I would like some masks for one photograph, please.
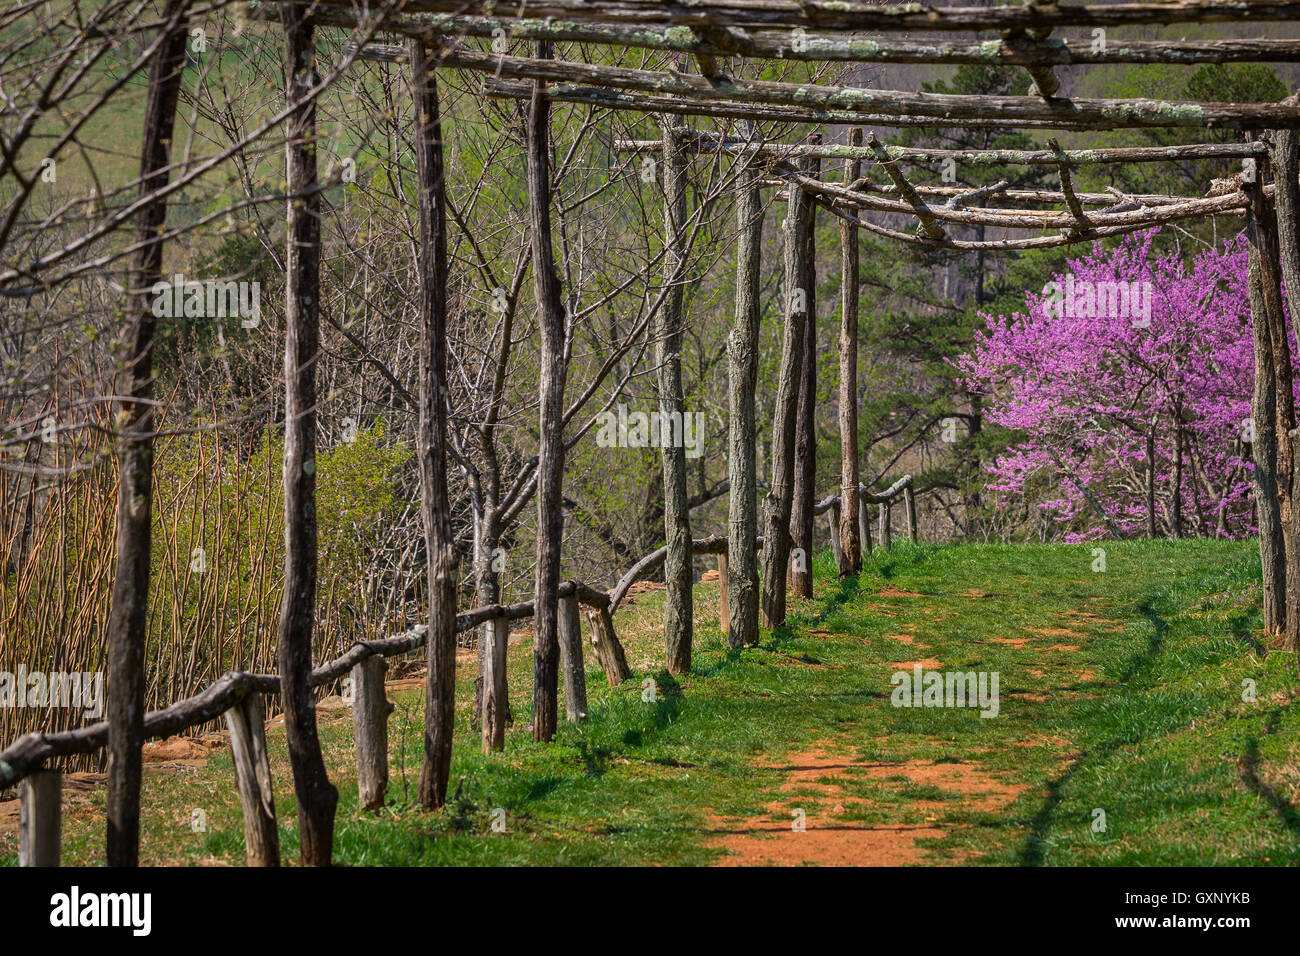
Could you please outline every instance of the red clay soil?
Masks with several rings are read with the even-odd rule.
[[[714,865],[723,866],[759,865],[887,866],[933,862],[962,862],[952,855],[931,860],[932,851],[920,845],[920,841],[943,838],[952,828],[939,815],[948,811],[993,811],[1009,805],[1026,787],[1005,782],[976,764],[915,760],[893,763],[856,762],[827,742],[810,751],[792,756],[780,769],[787,775],[779,790],[784,796],[766,806],[769,817],[757,820],[709,816],[713,834],[709,843],[726,851]],[[923,822],[887,822],[870,824],[848,818],[846,808],[865,807],[867,801],[846,795],[844,783],[865,777],[890,786],[933,786],[946,792],[950,799],[890,804],[923,816]],[[804,830],[794,829],[793,809],[804,810]]]
[[[943,662],[932,658],[927,658],[918,660],[899,662],[891,662],[886,666],[893,671],[902,670],[911,670],[914,666],[919,665],[924,669],[938,669],[943,667]]]

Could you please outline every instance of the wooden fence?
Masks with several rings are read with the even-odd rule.
[[[145,715],[144,739],[164,738],[222,717],[228,731],[244,821],[247,864],[255,866],[279,865],[279,843],[269,760],[264,733],[264,697],[280,693],[280,676],[231,670],[197,694]],[[45,768],[48,760],[100,750],[108,740],[107,720],[74,730],[22,735],[0,753],[0,791],[18,784],[20,803],[20,866],[59,866],[61,858],[61,770]],[[427,626],[422,623],[398,635],[355,644],[345,654],[313,669],[310,682],[314,688],[350,676],[359,801],[365,809],[383,806],[388,775],[387,720],[393,709],[384,687],[385,658],[407,655],[425,646]],[[559,585],[560,646],[567,719],[574,723],[586,717],[586,684],[579,606],[586,608],[592,648],[611,687],[632,676],[612,619],[634,582],[648,578],[667,559],[667,545],[637,561],[607,593],[574,579]],[[878,505],[878,547],[892,547],[891,508],[900,497],[905,505],[908,538],[917,541],[917,524],[912,475],[905,475],[880,493],[859,485],[859,522],[865,549],[871,550],[870,502]],[[533,617],[534,601],[507,605],[492,605],[471,609],[456,616],[457,633],[487,624],[495,628],[496,640],[505,644],[510,622]],[[725,632],[730,622],[727,576],[728,538],[717,536],[692,541],[692,554],[716,554],[719,574],[719,622]],[[831,495],[814,506],[815,515],[829,513],[830,538],[838,562],[840,495]]]

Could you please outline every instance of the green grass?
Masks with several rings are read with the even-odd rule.
[[[840,778],[846,821],[861,825],[938,820],[947,835],[923,841],[927,862],[1045,865],[1293,864],[1300,861],[1295,658],[1265,649],[1258,640],[1258,553],[1254,542],[1195,541],[1107,543],[1107,572],[1093,573],[1091,546],[902,546],[873,558],[860,578],[840,582],[824,554],[816,563],[816,599],[795,602],[789,626],[763,635],[759,647],[732,652],[716,627],[716,585],[696,587],[696,657],[691,674],[672,679],[662,669],[659,594],[643,594],[614,618],[636,675],[615,689],[589,660],[589,720],[563,727],[554,745],[529,740],[531,643],[511,646],[512,727],[505,754],[483,756],[468,735],[472,658],[463,663],[451,806],[432,814],[413,806],[421,757],[422,705],[418,686],[392,690],[389,808],[372,815],[357,808],[349,713],[321,710],[326,761],[341,792],[335,855],[342,864],[707,864],[725,853],[709,835],[720,817],[768,828],[788,827],[792,807],[806,808],[811,829],[831,803],[814,783],[783,789],[782,757],[829,746],[858,762],[884,764],[918,760],[975,764],[1020,793],[995,809],[973,808],[944,788],[855,767]],[[147,774],[141,858],[148,863],[242,862],[242,824],[227,750],[202,767],[157,769]],[[976,710],[891,708],[890,662],[937,657],[946,669],[998,671],[1002,713],[982,720]],[[92,864],[102,861],[102,788],[66,803],[65,861]],[[282,732],[269,735],[284,858],[296,854],[295,809]],[[15,838],[0,837],[0,862],[15,862]],[[195,808],[208,816],[205,834],[188,827]],[[493,809],[505,811],[505,833],[491,831]],[[1106,832],[1091,830],[1095,809],[1106,811]],[[1241,699],[1245,679],[1256,681],[1256,702]],[[658,686],[655,701],[642,700],[647,676]],[[925,647],[909,647],[889,636],[907,633]]]

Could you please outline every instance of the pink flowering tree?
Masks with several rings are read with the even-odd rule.
[[[1246,281],[1248,249],[1241,235],[1188,259],[1178,249],[1162,255],[1153,251],[1154,232],[1134,235],[1107,251],[1099,245],[1027,296],[1025,313],[987,317],[970,350],[955,362],[970,388],[985,396],[988,421],[1011,431],[1011,442],[988,468],[993,475],[988,487],[1000,506],[1032,500],[1046,520],[1065,526],[1067,541],[1103,535],[1243,535],[1254,531],[1248,422],[1253,381],[1253,343]]]

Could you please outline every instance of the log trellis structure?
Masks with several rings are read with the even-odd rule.
[[[382,659],[427,648],[426,758],[420,801],[431,808],[444,802],[451,728],[448,692],[456,632],[490,623],[481,724],[485,750],[502,746],[505,635],[509,620],[535,618],[534,737],[549,740],[555,729],[559,672],[564,672],[568,717],[580,720],[586,708],[576,606],[589,608],[597,655],[612,683],[629,676],[611,619],[633,580],[663,562],[677,576],[696,553],[719,555],[723,622],[735,647],[757,639],[759,599],[756,548],[764,548],[762,610],[769,626],[783,623],[791,540],[810,547],[808,533],[789,527],[797,487],[802,520],[829,512],[836,560],[843,575],[861,569],[861,549],[871,547],[870,503],[878,507],[879,545],[890,546],[893,502],[903,498],[909,534],[916,536],[915,490],[907,477],[880,493],[867,492],[845,467],[841,493],[814,503],[810,482],[796,480],[794,459],[809,418],[798,412],[816,314],[798,279],[810,275],[812,218],[819,208],[839,218],[846,247],[859,230],[933,248],[1003,250],[1072,244],[1207,215],[1244,215],[1251,244],[1252,316],[1256,338],[1255,457],[1268,629],[1300,637],[1300,510],[1278,504],[1300,492],[1300,469],[1291,468],[1290,341],[1279,288],[1300,302],[1300,103],[1238,104],[1061,98],[1053,67],[1072,64],[1300,61],[1300,39],[1076,42],[1051,36],[1063,27],[1097,30],[1143,24],[1292,22],[1300,20],[1300,0],[1190,0],[1102,5],[1034,3],[983,8],[808,0],[742,0],[668,3],[651,0],[540,0],[516,7],[475,0],[414,0],[389,2],[246,3],[248,16],[282,21],[288,57],[290,254],[287,258],[286,404],[292,422],[285,451],[286,524],[290,538],[277,674],[228,673],[195,697],[143,715],[143,609],[147,600],[148,554],[152,326],[142,302],[133,303],[135,353],[119,417],[129,425],[118,438],[123,484],[119,522],[119,565],[110,630],[109,719],[79,730],[23,736],[0,754],[0,787],[22,781],[24,864],[57,861],[59,779],[47,760],[109,748],[109,865],[134,865],[137,857],[142,741],[225,716],[233,741],[251,863],[274,864],[279,858],[258,697],[280,693],[298,799],[304,863],[329,863],[335,792],[323,774],[311,700],[312,688],[352,674],[362,803],[381,802],[386,768]],[[549,106],[556,101],[660,115],[662,139],[618,144],[627,152],[655,150],[680,174],[691,154],[730,154],[741,169],[735,341],[755,340],[762,188],[775,188],[787,202],[783,357],[779,374],[771,484],[760,530],[754,499],[753,359],[729,348],[730,469],[733,489],[727,538],[692,540],[685,517],[665,501],[668,544],[639,563],[608,593],[559,578],[565,364],[556,343],[565,319],[550,237]],[[315,135],[315,49],[317,28],[353,29],[359,55],[410,64],[417,133],[422,334],[418,453],[429,562],[430,621],[404,634],[355,646],[335,661],[310,667],[315,541],[312,473],[320,252]],[[536,601],[456,612],[446,520],[446,232],[442,153],[436,79],[440,67],[482,73],[484,95],[528,101],[528,180],[535,288],[541,330]],[[1246,141],[1153,149],[992,151],[984,155],[896,148],[848,135],[846,145],[773,143],[705,134],[671,118],[692,116],[825,127],[972,127],[1070,131],[1164,127],[1241,130]],[[724,69],[735,57],[821,63],[1005,64],[1024,68],[1034,80],[1031,96],[960,96],[732,78]],[[1202,197],[1079,193],[1070,172],[1084,165],[1188,159],[1241,159],[1243,173]],[[142,188],[168,182],[167,150],[177,101],[179,42],[160,44],[150,72]],[[1056,167],[1060,190],[917,186],[905,167],[943,159],[967,163]],[[648,70],[555,58],[554,44],[569,42],[692,55],[699,73]],[[142,240],[131,287],[148,289],[161,263],[165,198],[143,203],[135,222]],[[690,665],[689,603],[665,636],[671,670]],[[948,229],[967,224],[1046,234],[973,241],[954,239]],[[163,31],[184,38],[189,0],[167,0]],[[531,56],[473,48],[472,37],[536,44]],[[996,34],[986,41],[891,39],[906,32]],[[914,219],[916,232],[885,227],[864,217],[872,211]],[[680,383],[660,375],[660,402],[680,402]],[[841,377],[856,381],[855,353],[841,355]],[[671,368],[676,347],[668,334],[656,359]],[[669,246],[681,240],[671,208],[665,232]],[[858,308],[854,296],[843,301],[845,329]],[[846,253],[842,264],[853,285],[857,259]],[[1024,204],[1018,210],[979,204],[994,199]],[[408,38],[406,46],[372,42],[378,36]]]

